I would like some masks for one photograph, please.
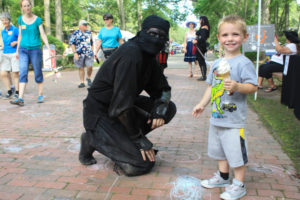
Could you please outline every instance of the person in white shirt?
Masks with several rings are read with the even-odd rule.
[[[283,72],[284,70],[284,65],[288,66],[289,56],[292,55],[298,54],[300,53],[299,48],[299,44],[300,40],[298,39],[298,35],[296,31],[284,31],[284,32],[286,39],[286,44],[283,46],[280,45],[277,36],[275,36],[274,41],[275,45],[275,49],[277,52],[277,54],[273,55],[270,62],[266,64],[261,65],[259,69],[258,87],[259,89],[263,89],[262,82],[263,84],[263,78],[267,78],[270,87],[265,90],[265,92],[271,92],[277,90],[277,86],[275,85],[272,77],[272,73],[275,72]],[[284,62],[284,57],[285,59],[285,65]]]

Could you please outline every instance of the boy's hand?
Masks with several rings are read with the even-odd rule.
[[[195,117],[201,116],[200,115],[204,110],[205,107],[201,104],[197,104],[193,109],[192,115]]]
[[[238,82],[237,82],[233,80],[224,80],[224,89],[230,92],[231,93],[232,93],[238,90]]]

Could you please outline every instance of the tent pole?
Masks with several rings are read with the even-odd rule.
[[[257,35],[258,33],[257,44],[257,53],[256,68],[256,74],[258,78],[259,59],[260,53],[260,42],[261,26],[261,0],[259,0],[258,11],[258,31]],[[257,99],[257,92],[255,92],[254,97],[255,102]]]

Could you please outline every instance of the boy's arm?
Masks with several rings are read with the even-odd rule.
[[[224,83],[224,89],[231,92],[231,93],[236,92],[238,92],[244,94],[248,94],[253,93],[257,91],[257,85],[254,85],[250,83],[239,83],[233,80],[225,80]]]
[[[204,109],[210,101],[211,99],[211,93],[212,87],[213,86],[209,85],[206,90],[201,100],[193,109],[192,115],[195,117],[198,117],[204,110]]]

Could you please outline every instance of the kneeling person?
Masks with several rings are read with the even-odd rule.
[[[103,154],[113,160],[118,167],[123,170],[126,175],[131,176],[144,174],[150,171],[155,163],[155,153],[152,142],[145,136],[154,129],[159,127],[169,122],[174,116],[176,112],[176,107],[174,103],[170,101],[171,95],[171,89],[158,64],[155,59],[155,55],[158,54],[168,40],[169,29],[170,25],[169,22],[159,17],[153,15],[146,18],[142,25],[142,30],[132,39],[123,45],[113,54],[107,59],[98,72],[94,80],[92,85],[88,90],[88,94],[83,103],[83,118],[86,131],[81,137],[81,147],[79,159],[82,164],[89,165],[97,163],[92,155],[95,150]],[[146,91],[150,97],[140,95],[142,91]]]

